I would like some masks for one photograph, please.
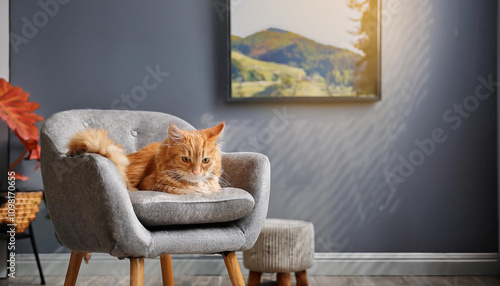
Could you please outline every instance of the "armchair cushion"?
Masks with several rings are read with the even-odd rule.
[[[244,190],[235,188],[222,188],[219,193],[213,194],[179,195],[153,191],[138,191],[130,192],[130,196],[134,211],[141,223],[146,226],[159,226],[174,225],[195,224],[216,223],[233,221],[244,217],[253,210],[255,203],[253,196]]]

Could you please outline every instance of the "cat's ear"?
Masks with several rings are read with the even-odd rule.
[[[181,129],[174,124],[170,124],[169,127],[168,132],[168,136],[169,140],[171,140],[175,142],[178,142],[185,138],[185,135]]]
[[[222,132],[225,126],[225,122],[221,122],[221,123],[211,128],[205,129],[204,131],[206,134],[209,140],[214,141],[217,139],[217,138]]]

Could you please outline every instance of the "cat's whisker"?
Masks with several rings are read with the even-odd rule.
[[[221,180],[223,182],[227,184],[227,186],[232,186],[232,183],[231,185],[230,181],[234,181],[233,180],[230,175],[226,172],[225,171],[223,168],[221,171],[221,174],[219,180]]]
[[[220,176],[219,181],[220,185],[223,187],[231,187],[232,185],[225,179],[221,177]]]

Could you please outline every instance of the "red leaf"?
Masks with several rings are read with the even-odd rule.
[[[27,181],[29,178],[30,177],[24,176],[16,172],[15,175],[15,180]]]
[[[6,82],[4,79],[0,79],[0,116],[16,134],[23,140],[27,141],[31,139],[32,140],[38,141],[38,129],[35,124],[36,122],[44,120],[43,118],[31,112],[37,109],[40,106],[34,102],[28,102],[28,96],[30,95],[18,87],[12,87],[10,83]]]
[[[35,102],[28,102],[29,93],[25,92],[19,87],[14,87],[9,83],[3,79],[0,78],[0,118],[2,118],[13,131],[29,153],[26,159],[40,160],[40,147],[38,143],[39,130],[35,123],[43,120],[44,118],[32,112],[39,108],[39,104]],[[27,181],[28,177],[20,175],[18,178],[16,172],[16,178]],[[11,168],[15,165],[14,163]]]

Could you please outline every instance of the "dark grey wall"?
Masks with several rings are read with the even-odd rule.
[[[316,251],[324,252],[498,252],[496,96],[479,101],[474,95],[482,78],[496,80],[497,3],[493,0],[389,1],[400,3],[396,10],[384,1],[382,60],[382,101],[373,103],[271,104],[230,104],[225,102],[226,37],[223,16],[212,1],[93,1],[72,1],[65,5],[26,43],[20,45],[18,52],[12,51],[12,82],[32,93],[32,99],[41,103],[40,114],[47,117],[58,111],[76,108],[110,108],[119,106],[121,96],[141,84],[147,67],[157,67],[170,74],[143,100],[134,102],[134,109],[160,111],[174,114],[201,128],[224,120],[228,123],[224,151],[259,151],[269,156],[272,164],[272,189],[269,216],[313,221],[316,229]],[[41,8],[35,1],[11,1],[12,33],[23,35],[23,16],[30,20]],[[42,252],[60,251],[43,208],[35,224]],[[465,102],[470,110],[457,116],[447,112]],[[36,172],[25,188],[41,188],[40,176]],[[269,125],[273,117],[284,127],[276,129]],[[425,143],[426,153],[420,151],[416,141]],[[33,164],[23,164],[26,170],[33,168]],[[489,92],[487,88],[479,87],[481,93]],[[21,150],[13,148],[12,157]]]

